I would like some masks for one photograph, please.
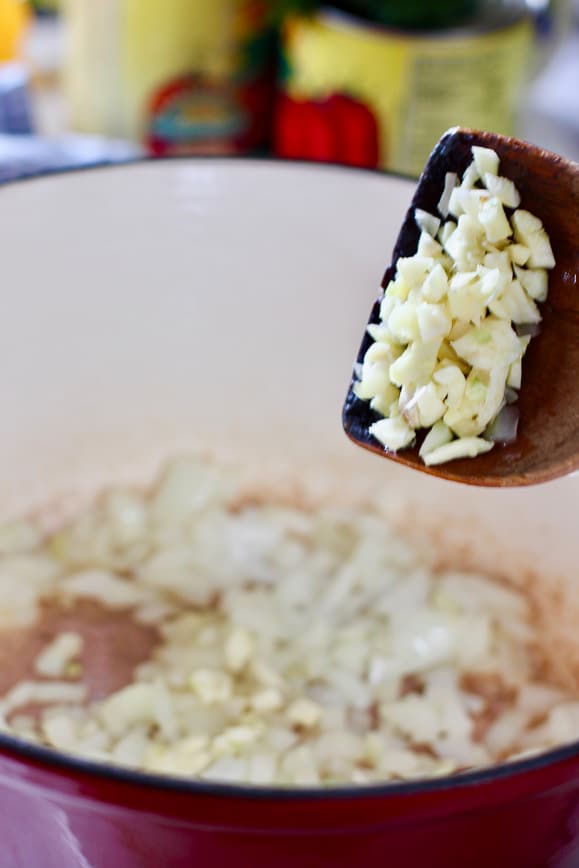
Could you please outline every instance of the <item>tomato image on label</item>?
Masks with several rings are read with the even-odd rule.
[[[277,155],[288,158],[335,162],[353,166],[374,168],[379,165],[380,147],[378,125],[373,112],[366,104],[344,93],[335,93],[324,99],[318,100],[297,99],[286,95],[280,97],[276,112],[274,148]]]

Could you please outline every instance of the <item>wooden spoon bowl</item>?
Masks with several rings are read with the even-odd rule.
[[[500,156],[500,174],[512,180],[521,194],[521,207],[530,211],[542,220],[552,244],[556,265],[550,275],[548,301],[541,306],[542,320],[540,334],[531,341],[523,362],[523,378],[517,406],[521,414],[516,441],[506,445],[497,445],[489,452],[472,459],[462,459],[430,467],[425,466],[418,454],[425,432],[421,433],[414,446],[395,453],[386,451],[369,433],[369,426],[381,417],[353,394],[353,379],[343,409],[343,428],[354,442],[382,456],[430,474],[463,483],[484,486],[522,486],[541,482],[567,474],[579,467],[579,165],[527,143],[495,134],[455,128],[444,135],[432,153],[419,180],[417,188],[394,248],[391,264],[386,271],[382,283],[385,288],[394,275],[398,258],[414,255],[420,235],[413,216],[417,207],[436,214],[446,172],[451,171],[461,175],[472,160],[471,149],[474,144],[491,148]],[[361,362],[372,341],[366,332],[356,361]],[[379,322],[380,299],[372,307],[369,323]]]

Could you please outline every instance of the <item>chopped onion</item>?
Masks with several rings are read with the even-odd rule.
[[[135,604],[156,628],[159,638],[135,670],[132,681],[103,698],[92,698],[66,666],[81,652],[81,635],[62,632],[39,656],[40,681],[22,681],[0,696],[0,730],[65,751],[161,774],[256,784],[323,785],[434,777],[502,760],[504,744],[513,753],[575,739],[579,724],[579,694],[556,691],[536,678],[528,648],[540,641],[525,595],[484,577],[453,570],[433,571],[428,550],[423,554],[390,525],[378,503],[344,509],[325,499],[304,508],[294,487],[254,499],[236,469],[180,456],[168,468],[152,490],[108,492],[46,544],[31,533],[24,557],[44,574],[49,553],[63,533],[83,570],[62,561],[37,588],[20,579],[33,595],[65,605],[72,594],[62,586],[81,577],[81,591],[98,591],[97,601],[112,611],[119,606],[118,584],[129,585],[137,595]],[[452,438],[451,429],[438,419],[425,440],[427,465],[489,451],[494,443],[477,437]],[[131,543],[120,568],[113,564],[118,555],[118,509],[110,510],[111,501],[144,516],[149,549]],[[14,594],[15,556],[0,552],[0,600]],[[438,387],[427,383],[414,392],[422,415],[428,410]],[[390,440],[405,433],[402,418],[388,419]],[[476,715],[489,715],[487,734],[479,741]],[[542,726],[532,726],[538,714],[545,718]],[[415,395],[405,387],[404,403]],[[509,688],[517,683],[519,698]]]
[[[415,221],[418,227],[433,238],[435,238],[440,226],[441,222],[439,218],[421,209],[416,208],[415,211]]]
[[[484,436],[494,442],[506,444],[516,441],[519,418],[519,409],[513,404],[506,404],[486,430]]]
[[[458,178],[456,173],[446,172],[443,192],[437,206],[439,212],[443,217],[447,217],[449,213],[449,204],[451,195],[453,190],[457,185]]]
[[[473,147],[473,162],[461,179],[453,172],[446,173],[438,208],[441,219],[424,210],[415,208],[414,219],[421,232],[416,254],[398,258],[394,277],[387,285],[380,307],[380,323],[368,325],[367,332],[375,342],[364,355],[362,381],[354,384],[354,394],[386,419],[372,424],[369,431],[392,452],[414,442],[411,432],[430,428],[441,420],[452,438],[436,448],[421,449],[419,454],[427,464],[440,463],[467,456],[472,457],[492,447],[493,441],[508,442],[516,432],[516,417],[510,412],[488,429],[504,404],[514,404],[522,384],[522,358],[532,337],[538,334],[541,313],[535,302],[547,299],[548,269],[554,265],[550,242],[539,217],[518,208],[520,197],[512,181],[498,175],[499,157],[492,149]],[[483,439],[485,430],[493,432],[490,440]]]

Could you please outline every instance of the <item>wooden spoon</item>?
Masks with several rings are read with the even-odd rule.
[[[541,219],[550,238],[556,262],[550,274],[548,301],[541,306],[542,320],[540,334],[532,340],[524,358],[522,386],[517,404],[520,414],[518,434],[515,441],[507,445],[497,445],[489,452],[472,459],[462,459],[427,468],[417,454],[425,433],[418,437],[416,445],[396,453],[388,452],[369,433],[369,426],[380,417],[370,408],[369,403],[355,397],[351,383],[343,411],[343,428],[354,442],[382,456],[430,474],[463,483],[484,486],[522,486],[541,482],[567,474],[579,467],[579,165],[524,142],[490,133],[457,128],[446,133],[434,149],[419,180],[414,197],[399,234],[390,264],[381,283],[384,288],[394,275],[398,257],[414,255],[420,234],[413,217],[416,207],[435,214],[447,171],[462,174],[471,161],[471,147],[477,145],[494,149],[500,157],[500,174],[513,180],[521,195],[521,206]],[[361,362],[372,341],[366,333],[356,361]],[[373,306],[369,322],[379,321],[380,299]]]

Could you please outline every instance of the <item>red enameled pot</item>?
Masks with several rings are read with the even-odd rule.
[[[0,510],[4,518],[47,503],[59,516],[106,481],[149,479],[165,456],[183,449],[208,449],[241,462],[258,478],[326,487],[334,496],[380,494],[390,499],[394,519],[410,534],[427,535],[442,559],[498,572],[532,588],[541,600],[542,631],[552,652],[573,669],[579,594],[573,592],[579,549],[577,530],[579,480],[575,476],[525,490],[477,490],[435,480],[376,459],[351,445],[341,431],[341,409],[360,335],[414,187],[410,181],[355,169],[236,160],[201,159],[138,164],[41,178],[0,188],[2,262]],[[184,866],[259,868],[382,866],[386,868],[577,868],[579,864],[579,743],[501,767],[428,782],[320,790],[255,789],[148,776],[71,759],[2,735],[0,739],[0,868],[180,868]]]

